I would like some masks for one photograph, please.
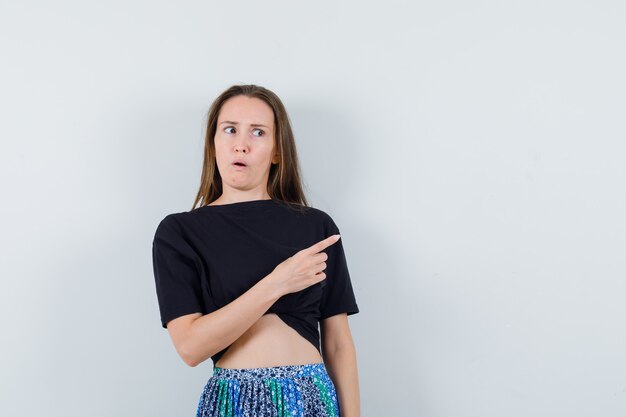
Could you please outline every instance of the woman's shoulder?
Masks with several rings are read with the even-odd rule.
[[[167,214],[158,221],[155,232],[155,236],[168,235],[174,233],[174,234],[179,233],[181,228],[181,224],[180,220],[187,212],[172,212]]]
[[[234,216],[242,216],[253,222],[257,217],[259,221],[268,221],[271,217],[287,219],[291,218],[296,221],[301,220],[316,223],[322,223],[326,230],[337,229],[332,217],[327,211],[312,205],[307,205],[275,199],[220,205],[207,205],[196,207],[190,210],[170,212],[161,219],[158,225],[158,229],[179,230],[184,229],[219,218]]]
[[[314,218],[322,221],[332,223],[333,219],[328,212],[318,207],[310,205],[305,205],[294,203],[289,203],[278,200],[278,204],[284,208],[291,211],[291,212]]]
[[[332,216],[325,210],[315,206],[306,206],[300,205],[296,208],[291,208],[297,211],[303,216],[314,223],[322,225],[324,230],[328,232],[336,233],[337,227],[335,222]]]

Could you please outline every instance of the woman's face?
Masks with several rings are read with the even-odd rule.
[[[275,152],[274,139],[274,115],[270,106],[261,99],[240,95],[228,99],[222,106],[218,118],[214,142],[218,169],[222,178],[223,191],[227,193],[234,191],[250,192],[257,196],[266,196],[270,167],[272,162],[276,163],[280,160]],[[246,166],[236,166],[235,161],[242,161]]]

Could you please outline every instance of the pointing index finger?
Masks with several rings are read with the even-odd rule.
[[[328,237],[316,243],[308,248],[307,250],[312,252],[313,253],[317,253],[323,250],[331,245],[335,243],[340,239],[340,235],[339,234],[335,234]]]

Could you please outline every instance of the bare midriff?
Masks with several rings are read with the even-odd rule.
[[[317,349],[306,339],[274,313],[267,313],[262,316],[234,342],[214,365],[221,368],[250,368],[321,363],[323,359]]]

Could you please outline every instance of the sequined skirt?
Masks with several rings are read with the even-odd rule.
[[[253,368],[224,368],[214,367],[214,372],[204,387],[198,405],[196,417],[262,417],[340,417],[336,391],[323,363],[308,364]]]

